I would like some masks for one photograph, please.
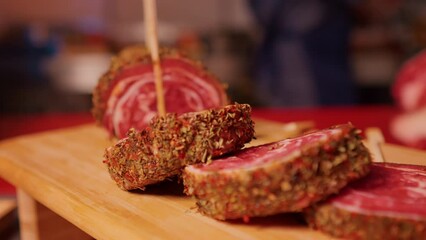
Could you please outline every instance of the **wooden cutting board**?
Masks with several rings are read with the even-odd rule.
[[[26,192],[35,199],[95,238],[100,239],[153,239],[157,238],[176,239],[316,239],[330,239],[330,237],[308,228],[297,214],[283,214],[267,217],[251,219],[249,223],[238,221],[222,222],[203,216],[195,210],[195,200],[182,194],[182,186],[175,181],[166,182],[155,186],[148,187],[146,191],[125,192],[119,189],[111,179],[102,161],[104,148],[112,144],[108,139],[105,131],[93,125],[85,125],[76,127],[47,132],[10,139],[0,143],[0,176]],[[256,121],[258,126],[258,144],[284,137],[289,134],[288,129],[281,124],[264,121]],[[394,153],[386,156],[388,161],[404,162],[416,159],[425,159],[425,152],[405,152],[392,146],[388,146]],[[410,160],[397,153],[410,154]]]

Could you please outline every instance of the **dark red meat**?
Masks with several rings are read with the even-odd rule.
[[[365,177],[348,185],[344,190],[334,197],[329,199],[324,203],[308,211],[308,222],[314,227],[338,237],[357,239],[426,239],[426,166],[407,165],[386,163],[374,163],[371,167],[371,172]]]
[[[371,173],[362,180],[357,181],[350,185],[341,193],[337,197],[330,199],[329,203],[344,209],[351,210],[352,212],[387,216],[394,217],[405,217],[415,219],[426,219],[426,167],[422,166],[393,164],[389,163],[387,164],[373,163]]]

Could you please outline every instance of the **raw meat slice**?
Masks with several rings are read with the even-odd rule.
[[[282,212],[299,211],[341,189],[349,182],[367,174],[371,158],[369,153],[361,141],[359,131],[350,124],[346,124],[319,131],[313,132],[296,138],[288,139],[264,145],[244,149],[231,156],[216,160],[208,164],[199,164],[188,166],[184,169],[183,177],[186,194],[196,196],[198,209],[202,213],[220,220],[241,218],[246,219],[252,216],[263,216]]]
[[[113,137],[123,138],[131,127],[141,131],[157,113],[155,83],[151,59],[148,51],[144,47],[137,46],[126,48],[113,59],[110,68],[101,78],[93,93],[93,107],[92,111],[97,123],[105,127]],[[228,101],[224,86],[198,62],[192,61],[176,50],[164,49],[160,52],[166,111],[176,113],[194,112],[226,105]]]
[[[409,165],[390,163],[374,163],[371,167],[371,172],[364,178],[349,184],[341,193],[306,211],[307,220],[311,226],[334,236],[352,239],[426,239],[426,166]]]
[[[426,150],[426,126],[424,123],[426,119],[426,50],[422,51],[410,59],[402,66],[397,75],[395,83],[392,88],[392,92],[396,103],[400,106],[403,111],[392,120],[390,128],[394,137],[402,143],[408,146]]]
[[[391,132],[395,138],[405,145],[416,148],[426,150],[426,106],[416,111],[409,112],[395,116],[391,122],[390,127]]]
[[[251,118],[251,107],[246,104],[234,104],[221,108],[188,113],[179,116],[175,114],[168,114],[164,117],[155,117],[147,128],[141,131],[131,130],[126,138],[121,140],[115,145],[105,150],[105,161],[112,179],[116,181],[117,185],[124,190],[129,190],[138,188],[143,189],[146,185],[158,182],[179,174],[185,165],[208,161],[212,158],[241,149],[244,145],[252,139],[254,134],[254,124]]]
[[[426,49],[413,57],[406,62],[401,68],[398,73],[396,77],[395,84],[393,85],[392,92],[395,99],[398,104],[403,110],[408,111],[413,111],[426,106]]]

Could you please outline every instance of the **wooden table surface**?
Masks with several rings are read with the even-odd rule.
[[[7,139],[0,142],[0,176],[19,188],[27,194],[96,239],[216,239],[331,239],[327,236],[308,228],[297,214],[281,214],[268,217],[254,218],[247,224],[239,220],[226,222],[218,221],[201,215],[195,210],[195,200],[182,194],[182,186],[174,181],[148,187],[146,191],[138,191],[128,192],[120,190],[111,179],[102,161],[103,150],[111,144],[105,131],[91,123],[84,125],[44,132]],[[400,147],[387,143],[384,147],[387,161],[418,163],[422,163],[426,156],[424,152]],[[282,124],[257,121],[260,137],[254,144],[282,138],[289,129],[283,130]]]

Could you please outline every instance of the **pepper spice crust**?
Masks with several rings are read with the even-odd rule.
[[[334,127],[334,133],[320,140],[305,144],[285,156],[273,156],[264,162],[239,167],[234,165],[227,169],[223,167],[212,169],[220,160],[214,161],[211,165],[199,164],[186,167],[183,174],[185,193],[196,198],[199,211],[203,214],[220,220],[241,218],[246,219],[253,216],[264,216],[284,212],[300,211],[315,202],[319,201],[332,194],[337,192],[350,181],[360,178],[368,173],[371,160],[370,154],[361,141],[360,131],[348,124]],[[278,148],[290,147],[292,141],[300,141],[309,134],[298,138],[283,140],[275,143],[244,149],[235,154],[245,161],[244,156],[249,156],[248,152],[256,153],[253,158],[264,156]],[[224,158],[223,165],[229,164],[229,160]],[[211,170],[202,170],[207,166]]]
[[[372,216],[350,212],[331,205],[326,204],[315,209],[310,207],[307,211],[305,215],[310,227],[324,232],[336,237],[342,237],[350,239],[365,239],[378,240],[387,239],[391,240],[404,239],[426,239],[426,219],[417,221],[415,220],[400,218],[395,218],[383,216]]]
[[[251,107],[246,104],[234,104],[218,109],[207,110],[200,112],[187,113],[180,116],[170,113],[163,117],[155,117],[147,128],[139,132],[133,129],[129,131],[128,137],[121,140],[115,145],[106,149],[104,162],[108,167],[109,173],[118,186],[124,190],[142,189],[147,185],[162,181],[175,175],[179,175],[185,165],[209,161],[212,158],[240,149],[254,137],[254,123],[251,119]]]

